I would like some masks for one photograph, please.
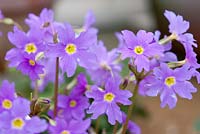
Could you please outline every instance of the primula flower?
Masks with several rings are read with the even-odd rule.
[[[56,125],[52,126],[54,125],[49,126],[49,130],[51,134],[87,134],[87,132],[86,132],[90,125],[90,121],[91,122],[89,119],[83,120],[76,120],[72,119],[68,120],[57,118],[56,119]]]
[[[137,35],[136,35],[130,31],[126,30],[124,30],[123,32],[122,30],[123,37],[126,43],[126,47],[123,47],[120,51],[120,52],[122,55],[122,59],[129,58],[133,59],[134,65],[136,65],[138,72],[141,72],[143,68],[145,71],[149,71],[150,69],[150,58],[159,57],[160,57],[163,55],[163,51],[164,51],[163,47],[156,42],[154,41],[154,37],[153,33],[142,30],[138,31]]]
[[[35,56],[33,55],[24,54],[22,59],[20,59],[20,62],[18,66],[17,65],[17,70],[20,70],[24,75],[28,75],[30,78],[30,79],[34,80],[39,79],[39,74],[43,74],[44,73],[43,68],[45,67],[41,65],[35,60]]]
[[[45,50],[45,45],[43,43],[43,34],[39,31],[35,29],[33,29],[29,31],[27,32],[29,33],[26,33],[20,30],[16,27],[14,27],[14,31],[13,32],[9,32],[8,34],[8,38],[11,43],[18,49],[18,51],[24,52],[28,54],[37,54],[37,53]],[[12,48],[11,50],[13,51]],[[9,54],[9,51],[8,52]]]
[[[83,95],[87,89],[88,84],[86,76],[82,73],[80,73],[77,77],[77,83],[75,87],[74,88],[71,93],[77,95]]]
[[[16,97],[15,96],[15,87],[14,83],[10,83],[6,80],[5,79],[2,83],[1,87],[0,88],[0,113],[4,111],[9,110],[13,107],[13,102]]]
[[[123,38],[123,36],[120,32],[116,32],[115,35],[117,37],[118,43],[118,48],[119,50],[123,48],[124,46],[125,48],[125,42]]]
[[[197,47],[197,44],[195,43],[195,39],[194,39],[192,34],[190,33],[186,33],[189,28],[189,22],[184,20],[183,21],[183,17],[179,15],[176,15],[174,12],[166,10],[164,14],[165,16],[168,20],[170,24],[169,25],[169,32],[173,34],[172,35],[174,38],[175,39],[181,42],[184,46],[184,47],[188,45],[191,46]]]
[[[28,100],[21,98],[16,98],[13,103],[13,107],[10,112],[6,111],[0,114],[0,121],[1,119],[0,125],[0,129],[2,134],[9,134],[7,133],[14,134],[33,134],[42,132],[46,130],[47,128],[47,124],[45,120],[42,120],[37,117],[36,116],[28,119],[28,115],[30,112],[30,103]]]
[[[89,10],[86,15],[85,17],[83,26],[80,28],[75,29],[76,35],[77,38],[80,34],[82,32],[90,31],[92,33],[97,34],[98,30],[96,28],[92,27],[96,21],[96,19],[92,11],[90,10]]]
[[[165,107],[167,104],[171,110],[173,108],[176,106],[177,98],[176,94],[178,94],[180,97],[188,99],[192,99],[192,93],[196,92],[198,90],[188,81],[191,79],[193,71],[189,70],[187,66],[184,66],[180,68],[178,68],[174,70],[170,69],[166,64],[162,63],[160,66],[160,68],[155,68],[153,74],[155,76],[150,78],[152,79],[148,79],[147,83],[143,83],[147,85],[143,86],[146,88],[145,94],[149,96],[156,96],[160,93],[161,107]]]
[[[198,83],[200,83],[200,74],[197,70],[199,67],[200,69],[200,64],[198,64],[196,56],[198,55],[194,52],[192,47],[186,47],[186,51],[187,51],[185,58],[185,60],[184,60],[186,65],[189,66],[190,69],[193,70],[193,77],[194,75],[197,79]]]
[[[121,78],[120,73],[122,65],[117,62],[119,55],[117,52],[117,49],[114,49],[109,52],[107,51],[105,46],[104,46],[103,42],[99,42],[99,44],[91,47],[91,51],[95,54],[96,58],[94,58],[92,62],[92,66],[90,66],[87,70],[88,74],[90,75],[92,80],[98,85],[104,85],[105,83],[110,77]]]
[[[129,99],[132,95],[130,91],[126,90],[120,90],[119,88],[119,84],[110,79],[106,84],[105,86],[105,90],[101,89],[96,86],[93,86],[91,90],[91,91],[86,92],[86,96],[89,98],[93,98],[94,100],[86,113],[93,114],[91,117],[92,119],[96,119],[101,115],[105,113],[106,114],[108,118],[108,122],[113,125],[118,121],[120,123],[122,123],[122,112],[120,111],[120,107],[116,104],[119,103],[125,105],[130,105],[131,103],[131,101]]]
[[[28,26],[32,29],[36,29],[34,28],[38,29],[38,28],[43,30],[45,29],[49,30],[47,29],[53,28],[51,27],[54,21],[54,12],[51,10],[45,8],[41,11],[40,16],[36,16],[36,15],[31,13],[31,14],[28,15],[29,19],[28,17],[25,21],[27,25],[30,25]]]
[[[68,119],[69,117],[69,119],[71,118],[76,119],[78,119],[76,120],[81,119],[85,117],[85,108],[86,110],[89,106],[88,98],[84,97],[86,96],[79,95],[72,93],[69,96],[61,95],[58,96],[58,108],[60,108],[60,110],[64,116],[64,117]]]
[[[92,27],[92,25],[94,25],[96,21],[96,19],[93,12],[90,10],[89,10],[86,15],[85,18],[83,27],[85,30],[85,31]]]
[[[67,76],[70,77],[74,74],[77,66],[77,63],[81,66],[86,68],[93,65],[90,64],[90,60],[95,57],[88,50],[91,45],[95,44],[97,39],[96,34],[95,34],[89,30],[90,31],[82,32],[76,39],[75,34],[73,29],[70,24],[66,24],[65,27],[65,28],[60,27],[58,30],[58,32],[59,44],[49,46],[49,56],[59,56],[60,58],[60,65],[62,72],[63,73],[67,72]]]

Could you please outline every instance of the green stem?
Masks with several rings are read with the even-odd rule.
[[[39,88],[38,90],[38,84],[36,79],[35,83],[34,96],[35,100],[36,99],[38,98],[39,90],[38,92]]]
[[[59,57],[57,57],[56,60],[56,69],[55,78],[54,91],[54,119],[57,115],[57,103],[58,99],[57,101],[58,95],[58,85],[59,81],[58,81],[59,67]]]
[[[100,117],[98,117],[96,121],[95,130],[96,134],[98,134],[99,129]]]
[[[177,35],[175,34],[171,34],[171,35],[167,37],[160,40],[159,43],[161,45],[163,45],[175,39],[177,39]]]
[[[138,91],[140,80],[137,80],[137,82],[133,91],[133,96],[131,98],[132,104],[129,106],[126,120],[124,125],[123,126],[122,134],[126,134],[127,129],[129,120],[130,120],[134,105],[135,105],[135,102]]]

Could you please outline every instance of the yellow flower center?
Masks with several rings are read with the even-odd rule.
[[[167,77],[165,80],[165,84],[170,87],[171,86],[175,84],[176,82],[176,81],[175,77],[171,76],[172,77]]]
[[[111,93],[106,93],[104,96],[104,101],[111,102],[112,102],[115,97],[115,95]]]
[[[25,123],[24,122],[22,118],[16,118],[12,120],[12,127],[16,129],[22,129]]]
[[[35,66],[35,61],[30,59],[29,62],[29,63],[31,66]]]
[[[26,43],[25,50],[28,54],[33,53],[35,53],[37,50],[37,48],[35,44],[33,43],[28,43],[27,45]]]
[[[12,102],[10,100],[6,99],[4,99],[2,103],[2,107],[6,109],[10,109],[12,106]]]
[[[75,107],[77,104],[78,103],[74,100],[71,100],[70,103],[70,107]]]
[[[66,54],[67,53],[70,55],[74,54],[75,52],[76,54],[76,45],[71,43],[70,44],[66,44],[68,45],[65,47]]]
[[[134,52],[139,55],[143,54],[144,50],[142,46],[137,46],[134,48]]]
[[[66,130],[64,130],[59,134],[70,134],[70,132]]]

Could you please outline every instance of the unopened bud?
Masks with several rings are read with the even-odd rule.
[[[128,79],[125,79],[120,85],[120,89],[125,89],[127,87],[129,82]]]
[[[33,116],[38,115],[43,112],[46,112],[50,107],[50,100],[45,98],[37,98],[39,99],[35,99],[31,100],[30,110],[31,110],[30,116],[32,117]]]

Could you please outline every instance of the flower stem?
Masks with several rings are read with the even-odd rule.
[[[119,122],[116,122],[113,129],[113,134],[116,134],[117,133],[118,123]]]
[[[54,119],[57,115],[57,105],[58,91],[58,85],[59,81],[58,81],[59,67],[59,57],[57,57],[56,60],[56,69],[55,78],[54,91]]]
[[[175,34],[171,34],[171,35],[167,37],[160,40],[159,43],[161,45],[167,44],[169,42],[175,39],[177,39],[177,35]]]
[[[99,129],[100,117],[98,117],[96,121],[95,130],[96,134],[98,134]]]
[[[38,97],[39,91],[38,93],[39,88],[38,90],[38,83],[36,79],[35,83],[34,96],[35,99],[39,98]]]
[[[122,134],[126,134],[127,129],[129,120],[130,120],[132,112],[135,102],[134,102],[136,98],[137,94],[140,81],[141,80],[137,80],[137,82],[133,91],[133,96],[131,98],[132,104],[129,106],[126,120],[124,125],[123,126]]]

